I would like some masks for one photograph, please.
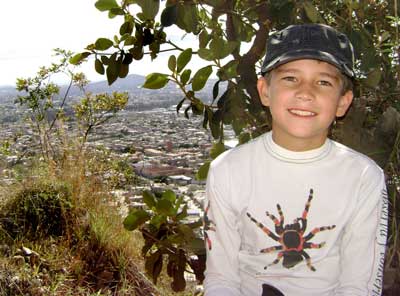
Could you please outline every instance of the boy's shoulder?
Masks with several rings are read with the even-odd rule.
[[[215,159],[212,161],[211,165],[214,167],[221,166],[224,164],[236,164],[240,165],[240,163],[248,163],[250,158],[255,158],[253,157],[263,151],[264,143],[264,138],[266,137],[267,133],[259,136],[253,139],[248,142],[227,150],[221,154]]]
[[[358,166],[361,168],[367,168],[381,175],[382,171],[381,167],[372,159],[372,158],[345,145],[340,143],[333,140],[330,140],[332,144],[333,156],[342,162],[351,162],[354,166]]]

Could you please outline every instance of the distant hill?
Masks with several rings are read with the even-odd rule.
[[[86,90],[94,93],[101,93],[105,92],[109,93],[115,91],[124,92],[128,92],[130,96],[128,107],[130,109],[142,110],[163,107],[168,107],[176,104],[183,98],[183,94],[174,83],[170,82],[162,90],[153,90],[141,88],[145,80],[144,76],[132,74],[125,78],[116,80],[110,87],[106,80],[89,83],[86,87]],[[0,102],[3,104],[13,104],[14,100],[18,93],[14,87],[7,86],[5,87],[0,87]],[[202,91],[198,92],[196,95],[204,101],[210,102],[211,100],[212,88],[216,80],[210,80]],[[83,95],[77,87],[71,87],[69,94],[70,99],[68,100],[67,104],[75,101]],[[60,96],[63,97],[67,89],[68,85],[62,85],[60,91]]]
[[[134,93],[145,81],[145,77],[140,75],[132,74],[122,79],[117,79],[110,87],[107,81],[105,80],[94,82],[89,83],[86,87],[87,90],[96,93],[107,92],[118,91],[122,92],[126,91],[130,93]],[[70,91],[70,95],[74,96],[81,95],[80,91],[74,86]],[[63,86],[61,93],[65,92],[67,86]]]

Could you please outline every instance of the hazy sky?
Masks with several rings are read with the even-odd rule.
[[[15,0],[11,1],[2,1],[0,19],[1,44],[0,49],[0,85],[8,85],[15,86],[16,77],[26,78],[34,76],[40,66],[49,66],[52,61],[56,61],[52,49],[61,48],[75,52],[81,52],[87,44],[93,43],[99,37],[112,38],[117,33],[122,22],[122,16],[114,19],[109,19],[106,12],[100,12],[94,6],[95,0]],[[151,63],[148,58],[131,66],[129,74],[146,74],[155,71],[167,73],[166,57],[155,63]],[[93,62],[89,62],[81,69],[92,81],[106,78],[95,73],[93,69]]]

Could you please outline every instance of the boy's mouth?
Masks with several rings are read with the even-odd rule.
[[[288,109],[288,111],[292,114],[297,115],[295,116],[308,117],[312,117],[316,115],[316,113],[310,111],[295,109]]]

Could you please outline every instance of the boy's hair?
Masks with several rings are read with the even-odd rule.
[[[338,68],[342,74],[343,87],[344,91],[352,90],[353,86],[353,79],[355,78],[354,63],[354,51],[351,43],[345,34],[339,32],[330,26],[321,24],[304,24],[302,25],[292,25],[280,31],[276,32],[269,37],[267,43],[267,52],[261,70],[263,76],[275,68],[288,62],[301,59],[313,59],[327,62]]]

